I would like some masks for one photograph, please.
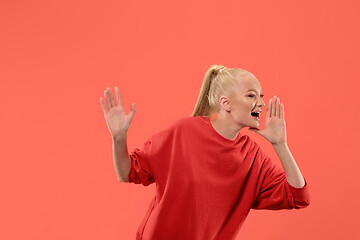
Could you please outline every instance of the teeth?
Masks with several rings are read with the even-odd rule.
[[[252,112],[251,115],[255,117],[260,117],[260,113],[262,112]]]

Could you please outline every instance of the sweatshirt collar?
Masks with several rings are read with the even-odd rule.
[[[209,132],[210,130],[215,138],[216,138],[223,143],[226,144],[234,145],[237,144],[242,136],[242,135],[239,130],[239,132],[237,136],[234,140],[228,139],[219,134],[214,128],[211,123],[209,118],[208,118],[204,116],[197,116],[200,120],[201,118],[201,122],[209,128]]]

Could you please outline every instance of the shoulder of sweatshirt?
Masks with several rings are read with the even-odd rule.
[[[198,127],[200,123],[200,125],[203,120],[197,117],[189,116],[185,116],[187,117],[182,117],[174,121],[170,124],[169,128],[176,129],[196,127]],[[256,150],[261,147],[260,146],[260,145],[248,135],[246,134],[242,134],[241,139],[246,142],[246,144],[250,146],[252,149]]]
[[[193,129],[191,128],[196,128],[200,126],[202,121],[200,118],[191,116],[184,116],[186,117],[181,117],[169,123],[165,128],[151,136],[150,139],[155,138],[162,138],[172,136],[177,133],[182,132],[187,130],[191,131]],[[243,135],[240,139],[240,141],[244,141],[243,144],[247,145],[247,149],[251,149],[257,151],[257,149],[261,147],[248,135],[247,134],[243,134]]]
[[[164,131],[168,131],[177,130],[188,127],[195,126],[198,120],[196,117],[188,116],[184,116],[186,117],[181,117],[171,122],[165,130],[164,128]]]
[[[202,125],[203,125],[203,120],[198,117],[188,116],[184,117],[182,117],[174,121],[171,125],[171,127],[175,130],[187,130],[191,131],[195,130],[192,128],[196,128]],[[261,148],[259,144],[253,139],[248,135],[246,134],[241,133],[242,135],[237,144],[241,143],[242,146],[246,145],[246,149],[250,150],[251,151],[257,151]]]
[[[189,121],[188,117],[181,117],[169,123],[169,124],[159,131],[151,135],[148,139],[149,140],[155,139],[164,138],[171,136],[177,131],[178,131],[184,126],[186,126]]]
[[[260,149],[260,145],[254,140],[247,135],[246,134],[247,138],[247,143],[251,145],[252,149],[256,150],[259,149]]]

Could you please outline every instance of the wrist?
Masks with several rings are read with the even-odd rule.
[[[127,134],[125,133],[121,134],[119,134],[112,136],[113,141],[121,141],[127,138]]]
[[[272,143],[273,147],[275,148],[282,147],[286,147],[287,146],[287,142],[281,142],[277,143]]]

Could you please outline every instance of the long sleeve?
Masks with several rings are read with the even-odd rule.
[[[136,240],[147,239],[166,240],[201,239],[222,240],[235,239],[251,208],[258,209],[286,209],[305,207],[309,202],[307,186],[299,189],[290,186],[287,182],[285,172],[279,168],[263,153],[252,139],[246,135],[239,134],[235,140],[226,139],[217,132],[211,124],[210,119],[203,116],[181,118],[164,131],[154,135],[141,149],[136,149],[132,154],[133,168],[130,175],[133,182],[147,184],[156,181],[156,194],[150,204],[136,235]]]
[[[305,178],[305,185],[300,188],[296,188],[291,185],[287,182],[286,176],[284,171],[274,164],[270,157],[265,155],[259,147],[256,157],[263,161],[260,171],[258,184],[261,184],[259,190],[258,194],[253,204],[252,209],[266,209],[270,210],[291,209],[297,209],[307,207],[310,203],[310,195],[307,182]]]
[[[150,162],[152,159],[150,156],[151,147],[152,143],[149,139],[144,144],[142,148],[136,148],[132,151],[130,155],[129,154],[131,161],[131,169],[128,177],[129,179],[129,183],[141,184],[145,186],[147,186],[155,182],[154,176],[151,170],[150,166]]]

